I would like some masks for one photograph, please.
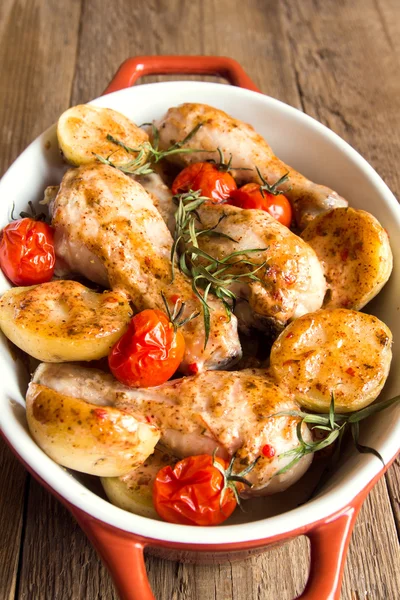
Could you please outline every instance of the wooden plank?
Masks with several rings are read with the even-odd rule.
[[[386,88],[384,74],[380,74],[380,96],[374,97],[374,81],[363,82],[363,94],[357,96],[357,86],[367,63],[363,54],[363,42],[350,40],[373,28],[374,47],[366,58],[378,69],[389,68],[385,52],[383,26],[371,2],[353,2],[303,2],[278,4],[248,0],[245,11],[240,0],[207,0],[202,3],[186,3],[183,11],[181,2],[154,1],[136,6],[128,0],[116,0],[111,4],[96,0],[83,5],[76,73],[72,91],[72,104],[87,100],[101,93],[119,64],[129,55],[162,53],[223,54],[233,56],[245,67],[260,89],[295,106],[301,106],[337,131],[357,147],[381,168],[385,168],[392,189],[398,184],[394,168],[399,130],[393,126],[384,147],[378,144],[379,107],[376,98],[388,108],[388,118],[396,116],[389,97],[393,91],[391,82]],[[33,482],[30,492],[20,586],[20,598],[95,599],[116,598],[109,577],[85,539],[64,510]],[[308,561],[306,540],[300,539],[249,561],[215,566],[184,565],[148,557],[146,562],[157,600],[206,600],[217,597],[232,600],[254,598],[266,600],[292,598],[299,593],[305,581]],[[392,568],[396,551],[394,527],[385,486],[383,481],[371,495],[360,516],[350,550],[342,597],[346,600],[396,598],[396,580]],[[20,125],[17,134],[27,136],[27,141],[56,118],[66,105],[65,77],[71,86],[74,53],[71,49],[57,59],[69,62],[60,71],[56,93],[59,105],[46,110],[47,123],[34,123],[35,112],[31,112],[24,126]],[[17,47],[15,60],[22,77],[21,89],[28,89],[39,80],[36,90],[38,107],[43,106],[54,92],[53,83],[48,81],[46,69],[35,63],[32,67],[37,76],[30,80],[22,62],[26,59]],[[73,35],[60,29],[61,11],[75,9],[73,24],[77,24],[77,2],[68,6],[58,5],[48,22],[48,29],[30,29],[26,39],[32,49],[40,44],[34,37],[50,35],[56,53],[59,41],[53,35],[52,19],[58,21],[58,37]],[[374,120],[371,124],[369,114],[357,115],[365,89]],[[10,137],[7,155],[10,159],[20,151]],[[20,93],[14,102],[29,106],[32,99]],[[12,114],[15,120],[23,113],[15,109]],[[38,11],[38,3],[31,3],[33,13]],[[315,52],[320,64],[315,67],[313,57]],[[357,130],[367,126],[365,135]],[[325,73],[334,67],[333,76]],[[350,17],[350,26],[342,22]],[[371,522],[373,535],[367,530]],[[330,103],[327,109],[325,93]]]
[[[29,492],[23,558],[20,575],[19,600],[56,600],[97,599],[118,600],[107,571],[99,561],[94,550],[81,530],[67,510],[35,481],[31,480]]]
[[[315,2],[307,0],[295,2],[286,1],[282,3],[285,9],[283,22],[286,28],[285,34],[292,50],[292,58],[304,110],[332,129],[362,153],[383,178],[398,198],[400,194],[400,176],[397,166],[397,157],[400,151],[400,121],[398,111],[398,100],[400,92],[400,4],[392,0],[368,0],[362,3],[362,11],[358,2],[332,2],[318,3],[319,12],[314,11]],[[400,469],[398,461],[387,473],[388,488],[398,530],[400,530]]]
[[[369,495],[366,500],[361,510],[355,526],[346,563],[342,591],[342,600],[389,600],[397,598],[400,587],[400,553],[390,501],[386,485],[385,478],[382,478]]]
[[[0,439],[0,471],[1,475],[0,482],[0,585],[1,597],[8,600],[13,599],[15,595],[23,519],[24,493],[25,484],[27,475],[25,470],[18,462],[4,442]]]
[[[399,61],[400,57],[400,20],[399,16],[400,10],[398,0],[375,0],[378,17],[382,24],[382,29],[393,52],[393,59]]]
[[[388,489],[393,513],[399,537],[400,539],[400,458],[398,457],[395,461],[393,465],[388,471],[386,475]]]
[[[2,34],[0,40],[0,63],[2,67],[2,84],[0,88],[0,126],[2,133],[2,172],[37,135],[54,122],[62,111],[68,106],[73,75],[75,67],[80,11],[80,0],[73,0],[62,5],[54,0],[16,0],[12,3],[7,0],[2,17]]]
[[[175,563],[155,558],[147,559],[147,565],[149,578],[157,600],[215,600],[215,598],[226,600],[242,600],[246,599],[259,600],[291,600],[299,594],[305,585],[307,574],[309,550],[307,539],[302,537],[293,540],[278,548],[274,548],[256,557],[243,561],[237,562],[231,561],[221,564],[204,565]]]
[[[146,2],[136,7],[128,0],[118,0],[113,3],[113,10],[109,11],[105,4],[98,0],[84,5],[80,50],[72,99],[73,103],[87,101],[101,94],[119,66],[127,57],[146,54],[205,54],[227,55],[239,61],[263,92],[296,105],[300,104],[295,81],[289,61],[288,49],[281,35],[280,15],[277,3],[261,3],[255,0],[247,1],[248,8],[243,10],[241,0],[206,0],[200,3],[193,2],[182,4],[179,0]],[[164,79],[158,78],[144,78],[142,82]],[[112,31],[117,31],[118,35],[111,35]]]
[[[392,60],[397,66],[400,61],[400,7],[397,0],[376,0],[377,11],[382,24],[382,30],[384,31],[387,42],[392,50]],[[387,483],[398,534],[400,539],[400,459],[398,458],[386,475]],[[397,134],[397,139],[399,136],[399,115],[391,115],[397,117],[394,128]],[[394,182],[390,171],[387,183],[391,186]],[[397,182],[397,193],[399,193],[399,186]],[[396,168],[392,170],[396,173]]]
[[[281,3],[283,10],[284,35],[288,39],[291,50],[291,61],[294,67],[303,107],[306,112],[328,126],[361,152],[388,184],[397,196],[400,191],[400,174],[396,168],[400,147],[400,123],[398,113],[398,100],[400,88],[400,67],[399,54],[394,51],[374,1],[368,0],[361,2],[343,1],[339,3],[332,0],[327,2],[309,0],[285,1]],[[397,22],[400,17],[400,7],[397,2]],[[392,18],[396,21],[394,7]]]
[[[3,0],[0,4],[0,63],[2,67],[2,83],[0,87],[0,129],[2,133],[2,150],[0,160],[0,173],[4,172],[9,165],[31,140],[52,122],[68,102],[74,69],[77,27],[74,34],[74,18],[79,20],[80,3],[75,0],[58,13],[53,15],[54,2],[45,2],[25,0]],[[15,596],[21,537],[23,529],[24,492],[27,475],[2,440],[0,446],[0,471],[2,475],[0,482],[0,597],[9,599]],[[73,27],[64,28],[66,21]]]

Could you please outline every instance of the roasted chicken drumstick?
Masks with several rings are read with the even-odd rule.
[[[279,180],[284,174],[289,173],[289,179],[280,188],[292,203],[297,224],[302,230],[315,216],[332,208],[347,206],[347,202],[334,191],[322,185],[312,182],[276,157],[267,142],[249,125],[228,115],[222,111],[204,104],[188,103],[169,109],[165,116],[156,124],[160,132],[160,148],[166,150],[173,143],[183,140],[198,124],[202,123],[201,127],[185,146],[192,148],[200,148],[205,151],[173,155],[167,158],[182,167],[192,163],[211,159],[218,159],[218,154],[212,152],[218,147],[227,159],[232,156],[233,166],[242,167],[231,171],[237,183],[256,182],[260,183],[255,167],[259,169],[263,177],[271,184]]]
[[[87,402],[102,405],[110,405],[140,422],[146,422],[161,432],[161,442],[172,454],[182,457],[206,453],[211,454],[216,448],[222,457],[236,456],[234,471],[238,472],[258,459],[247,477],[254,487],[243,491],[243,495],[265,495],[284,490],[300,478],[310,465],[313,456],[307,455],[285,473],[278,474],[294,457],[281,455],[299,446],[296,430],[299,419],[291,416],[275,416],[277,412],[298,410],[298,406],[287,393],[281,390],[265,371],[249,369],[237,372],[209,371],[196,376],[173,380],[155,388],[132,389],[121,384],[110,375],[97,370],[63,364],[42,364],[36,371],[28,392],[27,400],[34,415],[36,398],[40,398],[39,392],[50,394],[53,390],[53,406],[65,402],[65,396],[80,399],[84,407]],[[311,434],[306,425],[302,427],[304,440],[311,441]],[[63,446],[63,437],[56,444]]]
[[[56,254],[65,261],[71,270],[83,274],[89,279],[102,285],[126,293],[138,311],[148,308],[164,309],[162,291],[172,307],[178,299],[185,304],[185,317],[194,312],[201,312],[201,302],[194,296],[190,281],[177,270],[173,284],[171,281],[171,256],[172,237],[151,199],[142,186],[118,170],[106,165],[93,164],[69,170],[64,177],[57,195],[51,206],[52,223],[55,228],[55,242]],[[182,329],[186,344],[185,356],[181,366],[182,372],[198,372],[204,369],[218,369],[236,360],[241,354],[236,318],[229,319],[220,300],[210,298],[211,318],[209,341],[204,349],[205,335],[203,319],[201,315],[187,323]]]

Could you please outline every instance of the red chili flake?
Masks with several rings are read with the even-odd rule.
[[[351,367],[349,367],[345,372],[350,375],[353,376],[356,374],[355,370]]]
[[[171,302],[175,304],[180,300],[180,296],[177,294],[175,294],[170,297]]]
[[[151,421],[150,417],[146,415],[145,418],[148,423],[152,422]]]
[[[197,363],[192,363],[188,365],[188,369],[191,374],[197,374],[199,371],[199,367]]]
[[[348,249],[344,249],[341,253],[341,259],[344,263],[347,259],[349,254],[349,250]]]
[[[288,339],[290,339],[294,337],[294,334],[291,332],[289,332],[286,337]]]
[[[273,266],[270,266],[266,271],[266,276],[269,277],[273,278],[276,277],[277,273],[277,268]]]
[[[296,277],[294,274],[290,273],[284,273],[283,276],[284,281],[289,285],[291,285],[295,283],[296,281]]]
[[[98,408],[93,410],[93,414],[98,418],[100,419],[104,419],[107,415],[107,411],[106,410],[101,408]]]
[[[268,458],[273,458],[275,455],[275,450],[271,445],[267,444],[265,444],[262,449],[262,455]]]
[[[151,257],[145,256],[144,261],[147,267],[150,267],[152,263],[151,259],[149,258]]]

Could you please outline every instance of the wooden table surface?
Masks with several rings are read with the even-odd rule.
[[[400,192],[400,4],[397,0],[206,0],[202,2],[111,0],[0,0],[0,120],[2,173],[28,144],[68,107],[99,96],[120,64],[126,57],[141,54],[213,54],[230,56],[238,60],[263,92],[301,109],[331,128],[363,154],[398,196]],[[0,447],[0,599],[36,600],[105,600],[117,598],[109,575],[68,512],[28,475],[2,443]],[[157,600],[282,600],[294,598],[304,587],[308,566],[308,545],[305,538],[300,538],[247,562],[210,566],[184,565],[147,557],[147,569]],[[399,526],[400,463],[396,463],[370,494],[358,519],[350,546],[342,592],[342,600],[394,600],[400,597]]]

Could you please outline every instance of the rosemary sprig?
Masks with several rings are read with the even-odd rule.
[[[144,175],[153,173],[152,165],[158,162],[168,156],[179,153],[205,152],[201,149],[185,148],[185,144],[194,136],[204,123],[198,123],[189,133],[184,139],[171,145],[166,151],[159,150],[159,132],[155,125],[151,123],[153,130],[153,144],[147,141],[142,143],[136,148],[132,148],[127,145],[110,134],[107,135],[107,140],[124,149],[127,154],[136,156],[130,161],[121,165],[115,164],[111,159],[116,150],[106,157],[106,158],[94,152],[94,156],[102,163],[118,169],[127,174]]]
[[[335,399],[333,391],[332,393],[329,414],[313,414],[300,411],[283,411],[270,416],[272,417],[285,416],[301,417],[301,421],[297,424],[297,436],[300,443],[297,447],[279,455],[279,458],[287,456],[293,456],[293,459],[284,467],[277,472],[276,476],[286,472],[299,462],[305,455],[322,450],[337,441],[337,445],[333,458],[334,461],[338,458],[342,439],[346,429],[350,428],[354,443],[358,451],[362,453],[372,453],[384,464],[383,458],[378,451],[373,448],[361,445],[358,440],[359,438],[359,422],[370,416],[379,412],[400,401],[400,395],[388,400],[375,404],[369,406],[353,413],[343,414],[335,414]],[[313,442],[306,442],[303,437],[301,431],[303,423],[313,424],[313,429],[327,432],[327,436],[321,440]]]
[[[223,477],[224,485],[220,499],[220,505],[222,506],[224,495],[228,489],[231,489],[238,505],[243,510],[235,482],[241,483],[251,488],[254,485],[246,479],[246,475],[248,475],[256,465],[261,457],[259,456],[249,465],[239,473],[234,474],[232,471],[236,457],[235,453],[232,457],[226,470],[216,459],[216,454],[219,448],[216,448],[213,453],[213,466],[219,470]]]
[[[249,254],[266,251],[268,248],[260,248],[236,251],[231,253],[222,259],[217,259],[200,249],[198,240],[202,235],[215,236],[237,242],[233,238],[226,234],[215,230],[227,215],[222,215],[214,227],[199,230],[196,226],[196,221],[201,222],[197,209],[210,198],[202,196],[200,191],[190,191],[185,193],[176,195],[173,199],[178,205],[175,215],[176,224],[171,252],[171,274],[173,282],[175,274],[175,262],[181,271],[191,279],[193,291],[202,304],[205,332],[205,348],[209,339],[211,314],[208,299],[209,293],[213,294],[222,301],[229,319],[235,306],[236,296],[228,287],[233,283],[241,280],[250,281],[260,281],[257,273],[266,265],[266,261],[260,264],[247,259]],[[246,268],[244,272],[238,272],[238,268],[242,270]]]

